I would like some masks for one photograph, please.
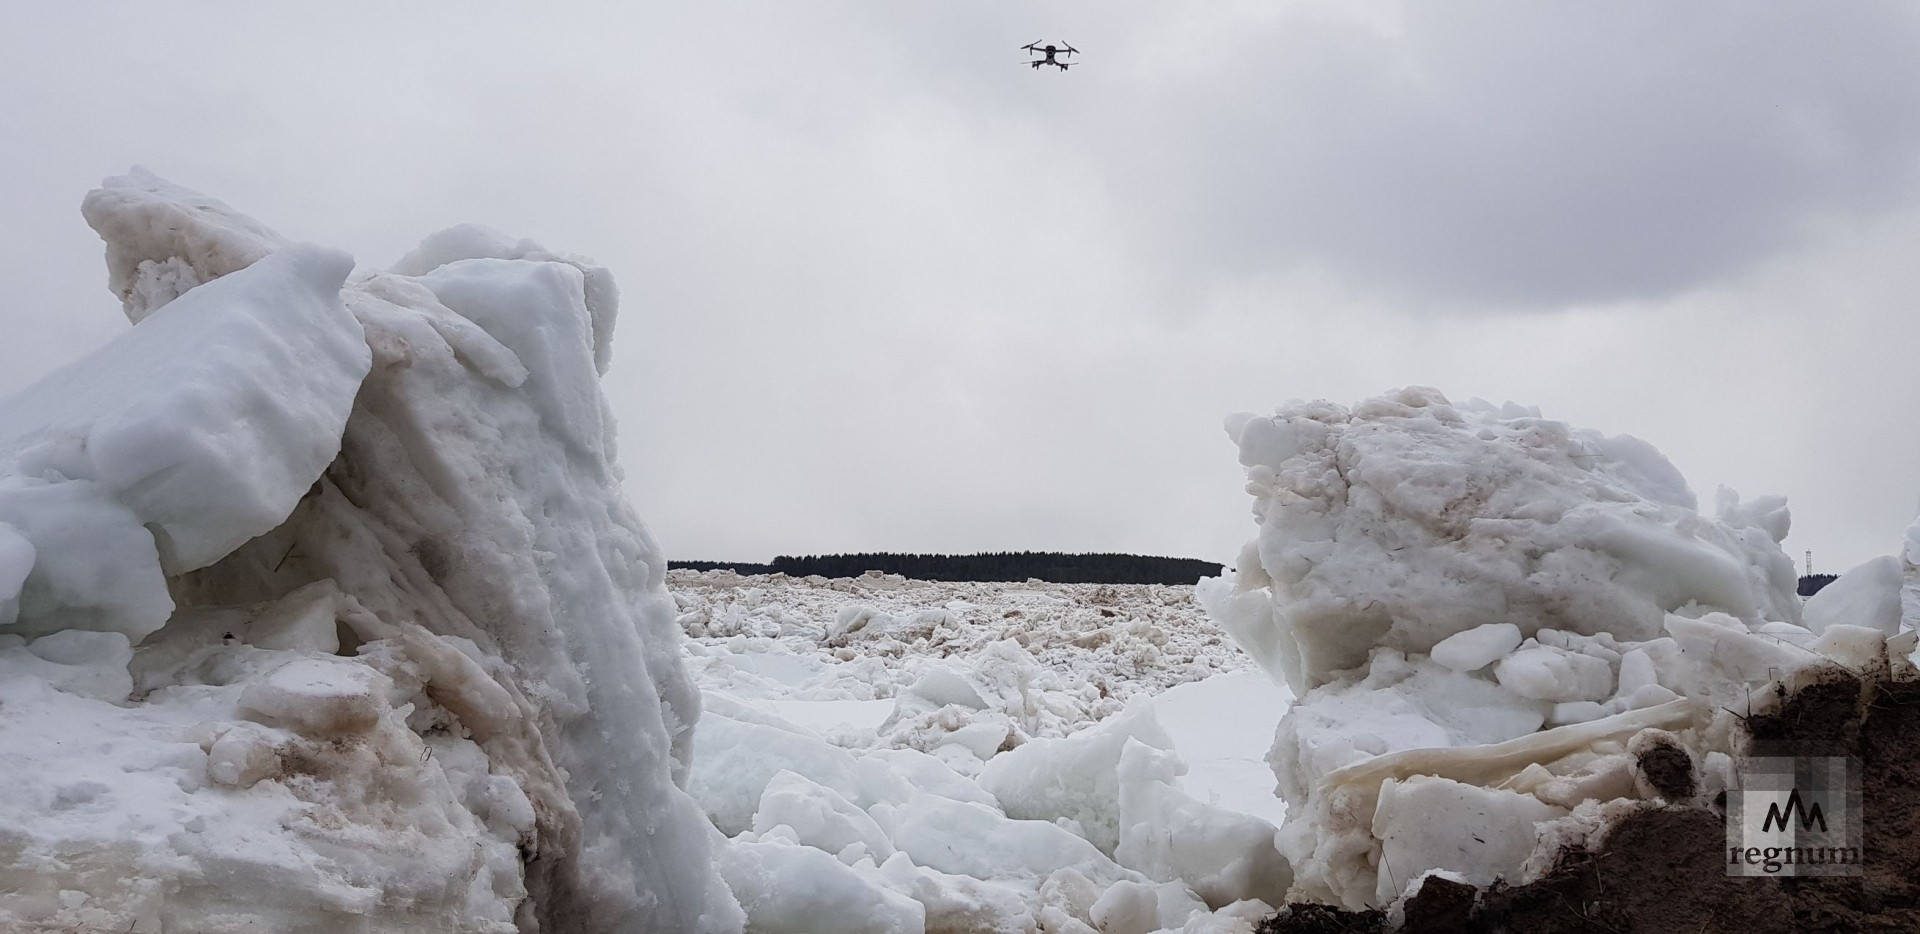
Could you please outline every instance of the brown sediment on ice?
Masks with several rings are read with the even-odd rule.
[[[1660,736],[1645,745],[1636,755],[1635,768],[1639,775],[1659,798],[1669,801],[1684,801],[1695,797],[1700,791],[1692,756],[1682,746],[1668,737]]]
[[[1645,932],[1771,934],[1775,932],[1920,932],[1920,681],[1894,680],[1883,672],[1865,678],[1837,671],[1804,686],[1766,712],[1745,719],[1752,755],[1852,756],[1861,764],[1864,819],[1861,875],[1849,877],[1748,877],[1727,875],[1724,803],[1646,803],[1617,817],[1592,849],[1568,848],[1540,878],[1522,885],[1495,884],[1474,894],[1466,886],[1434,877],[1402,905],[1405,931],[1417,934],[1476,932],[1527,934],[1583,934]],[[1383,911],[1352,912],[1321,905],[1294,905],[1262,925],[1263,934],[1390,931]],[[1684,801],[1693,777],[1674,756],[1657,752],[1643,758],[1640,768],[1669,802]]]

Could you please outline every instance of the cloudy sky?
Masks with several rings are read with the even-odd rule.
[[[1788,551],[1833,571],[1894,549],[1920,498],[1920,7],[1913,4],[1165,2],[769,2],[305,4],[37,4],[0,31],[0,259],[12,291],[1,305],[0,392],[12,391],[124,329],[78,203],[89,187],[135,163],[227,201],[292,237],[340,246],[384,266],[434,229],[471,220],[600,259],[618,274],[624,303],[608,390],[620,420],[629,494],[675,557],[747,560],[827,551],[1118,550],[1229,560],[1253,528],[1222,415],[1307,397],[1349,402],[1406,384],[1539,406],[1549,416],[1654,442],[1710,502],[1716,485],[1789,496],[1796,516]],[[1020,44],[1066,39],[1085,53],[1069,73],[1025,69]]]

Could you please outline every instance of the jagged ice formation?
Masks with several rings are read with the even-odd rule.
[[[137,170],[88,195],[83,213],[107,243],[109,281],[135,328],[0,405],[0,775],[12,792],[0,806],[0,884],[5,922],[135,930],[383,931],[434,925],[461,931],[739,930],[744,917],[712,864],[711,826],[683,788],[700,701],[683,668],[660,552],[620,495],[612,422],[596,381],[607,361],[618,296],[605,269],[471,226],[436,234],[389,272],[355,268],[345,253],[294,244],[221,204]]]
[[[1778,547],[1790,524],[1784,499],[1746,500],[1722,488],[1712,517],[1701,514],[1677,470],[1645,442],[1570,427],[1515,405],[1453,404],[1435,390],[1412,387],[1346,407],[1324,402],[1289,404],[1270,417],[1235,415],[1226,426],[1239,447],[1260,530],[1230,575],[1200,585],[1198,599],[1271,675],[1290,684],[1300,699],[1281,719],[1269,759],[1289,813],[1279,843],[1295,874],[1289,899],[1359,909],[1390,906],[1432,873],[1475,885],[1524,882],[1564,847],[1594,840],[1632,805],[1671,798],[1641,762],[1654,750],[1698,774],[1684,786],[1706,799],[1735,781],[1742,748],[1733,720],[1760,698],[1830,673],[1911,668],[1916,548],[1849,574],[1807,605],[1803,627],[1791,562]]]

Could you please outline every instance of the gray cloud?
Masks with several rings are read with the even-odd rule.
[[[1591,8],[1476,3],[1399,5],[1400,22],[1384,29],[1312,8],[1223,40],[1217,64],[1154,90],[1143,109],[1170,117],[1163,144],[1144,150],[1128,183],[1155,206],[1189,251],[1215,255],[1243,270],[1290,264],[1323,264],[1368,289],[1414,303],[1525,310],[1583,302],[1660,297],[1700,286],[1812,240],[1815,221],[1871,219],[1910,197],[1920,123],[1920,11],[1901,3],[1825,6],[1633,3]]]
[[[325,9],[42,6],[0,36],[0,117],[16,145],[0,150],[0,252],[9,274],[0,392],[9,391],[122,329],[78,201],[88,187],[136,162],[228,201],[292,237],[343,246],[382,266],[434,229],[470,220],[594,256],[616,270],[625,298],[610,377],[631,496],[676,556],[749,559],[816,550],[1066,548],[1230,556],[1252,528],[1221,415],[1299,396],[1352,400],[1406,383],[1541,405],[1549,415],[1652,439],[1709,495],[1715,482],[1793,497],[1798,521],[1789,549],[1814,548],[1830,566],[1889,551],[1913,510],[1920,433],[1909,427],[1915,250],[1916,15],[1901,6],[1610,5],[1581,13],[1522,6],[1221,3],[1198,9],[1122,0],[1035,5],[726,3],[578,8],[331,5]],[[1075,42],[1086,63],[1064,76],[1025,69],[1016,46],[1040,38]],[[1492,309],[1525,314],[1433,315],[1432,310]]]
[[[1006,27],[1003,10],[970,4],[899,7],[883,18],[893,47],[923,59],[911,96],[924,104],[954,108],[999,134],[1044,136],[1049,150],[1034,157],[1035,173],[1075,160],[1097,165],[1106,194],[1126,207],[1141,248],[1179,257],[1195,278],[1257,276],[1276,270],[1320,270],[1363,294],[1429,309],[1535,311],[1582,303],[1659,298],[1702,286],[1816,241],[1823,222],[1867,223],[1914,197],[1920,126],[1920,9],[1890,0],[1841,8],[1635,2],[1579,10],[1515,3],[1341,5],[1306,3],[1222,7],[1211,16],[1176,15],[1141,3],[1054,7],[1029,33],[1075,37],[1089,64],[1063,82],[981,58]]]

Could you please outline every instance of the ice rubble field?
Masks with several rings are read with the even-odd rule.
[[[705,697],[689,791],[736,846],[721,867],[758,930],[1073,930],[1104,922],[1106,930],[1152,931],[1195,915],[1222,930],[1267,911],[1248,898],[1278,899],[1287,878],[1272,838],[1283,809],[1261,757],[1289,695],[1259,672],[1197,609],[1190,587],[926,582],[875,574],[849,580],[674,571],[668,579],[688,641],[688,664]],[[904,911],[864,927],[844,915],[849,893]],[[780,896],[811,885],[818,901],[781,903]],[[790,875],[839,877],[831,888]],[[1164,836],[1176,826],[1185,838],[1169,845]],[[921,904],[884,898],[887,889]],[[1221,700],[1241,708],[1223,717]]]
[[[607,367],[620,296],[605,268],[477,227],[444,230],[384,271],[283,237],[223,204],[137,171],[88,195],[82,213],[107,244],[108,283],[134,328],[0,405],[0,783],[0,926],[18,930],[227,931],[1246,931],[1286,900],[1391,908],[1424,876],[1525,882],[1561,848],[1591,846],[1618,817],[1675,792],[1644,774],[1640,753],[1679,750],[1706,796],[1737,779],[1736,710],[1833,667],[1910,674],[1920,602],[1920,530],[1801,606],[1780,543],[1790,522],[1784,501],[1720,493],[1707,516],[1672,465],[1642,441],[1576,429],[1515,405],[1455,404],[1431,389],[1405,389],[1352,406],[1302,402],[1226,423],[1246,471],[1257,532],[1229,574],[1193,588],[935,584],[878,576],[836,582],[667,572],[658,546],[624,502],[599,375]]]
[[[1204,699],[1223,691],[1243,692],[1254,709],[1209,727],[1251,734],[1262,747],[1285,703],[1285,691],[1252,669],[1250,660],[1200,612],[1189,586],[1025,584],[920,581],[876,574],[845,580],[673,571],[668,575],[695,680],[710,697],[775,714],[850,748],[904,748],[930,753],[959,773],[972,777],[1001,749],[1035,738],[1065,736],[1122,711],[1130,699],[1150,697],[1161,723],[1206,709]],[[1247,805],[1277,815],[1282,806],[1262,787]],[[1207,791],[1233,797],[1246,791],[1237,780],[1208,781]],[[928,708],[945,691],[965,701]],[[1208,743],[1211,733],[1202,730],[1181,747]],[[1259,761],[1243,747],[1226,760]]]

